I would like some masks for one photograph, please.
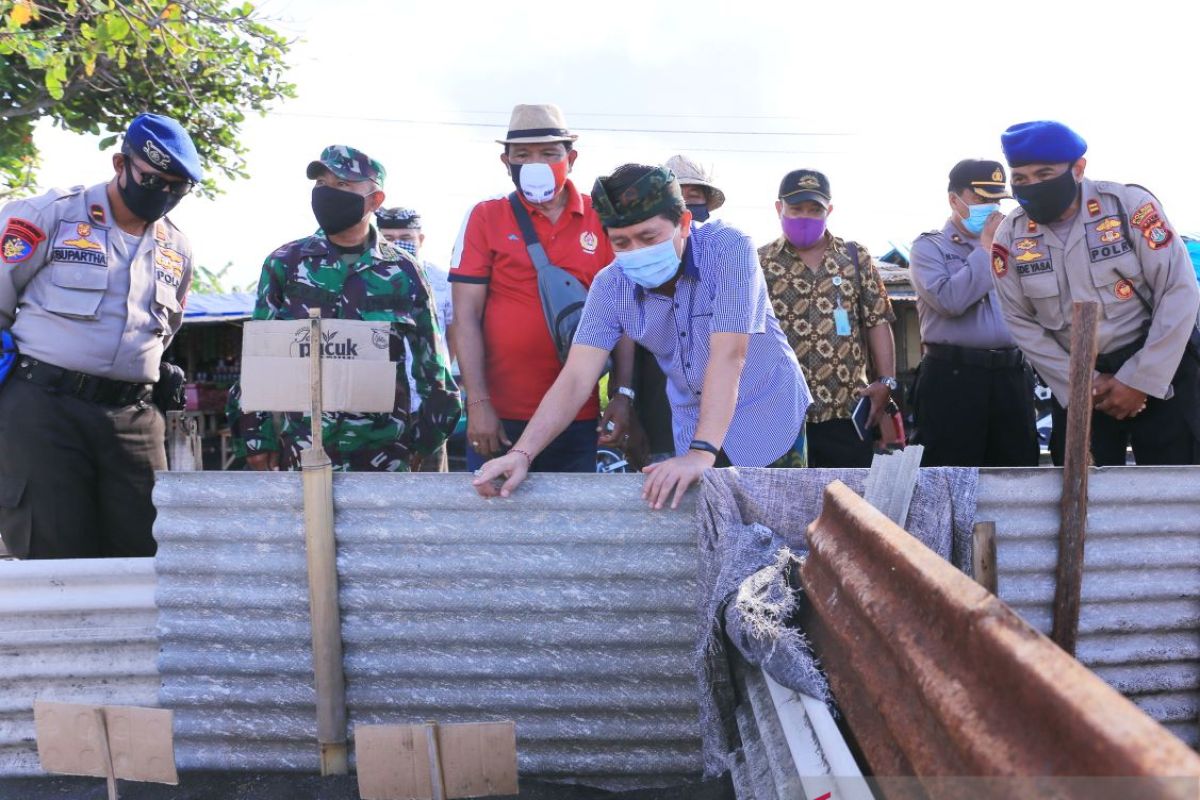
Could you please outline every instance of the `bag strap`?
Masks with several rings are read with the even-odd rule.
[[[527,210],[518,197],[517,193],[513,192],[507,196],[527,250],[536,271],[540,273],[551,264],[545,251],[537,236],[532,220]]]
[[[846,245],[855,270],[856,298],[858,309],[860,335],[864,354],[869,370],[872,366],[871,361],[871,353],[865,327],[862,323],[865,316],[863,302],[863,284],[858,246],[854,241],[847,241]]]

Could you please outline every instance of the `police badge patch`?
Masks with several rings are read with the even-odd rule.
[[[992,264],[994,273],[998,277],[1004,277],[1008,271],[1008,252],[1002,245],[994,244],[992,250]]]
[[[50,256],[52,261],[107,267],[108,229],[88,222],[71,220],[61,220],[54,238]]]
[[[38,245],[46,239],[45,233],[36,225],[26,220],[13,217],[9,221],[0,238],[0,258],[4,263],[13,264],[22,262],[28,259],[36,249]]]
[[[1141,230],[1148,246],[1154,251],[1168,245],[1173,237],[1173,233],[1166,225],[1153,202],[1145,204],[1136,211],[1130,220],[1133,225]]]
[[[154,166],[162,170],[170,169],[171,163],[170,155],[157,146],[153,141],[147,139],[143,148],[143,152],[148,161]]]
[[[1131,251],[1131,246],[1124,234],[1122,217],[1118,215],[1110,215],[1094,223],[1085,224],[1085,230],[1090,262],[1096,263],[1120,256]]]
[[[1150,248],[1156,250],[1166,246],[1172,240],[1173,233],[1160,222],[1148,228],[1143,232],[1148,244]]]
[[[178,287],[181,282],[184,264],[184,257],[177,251],[165,247],[157,246],[155,252],[154,260],[156,280],[174,288]]]

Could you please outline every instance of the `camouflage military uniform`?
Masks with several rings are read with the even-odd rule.
[[[336,470],[345,471],[409,471],[411,463],[435,451],[455,428],[462,411],[461,400],[450,371],[431,291],[419,265],[406,253],[391,246],[372,225],[364,253],[345,255],[321,233],[281,246],[265,262],[259,285],[254,320],[304,320],[311,308],[320,308],[322,317],[391,322],[391,359],[397,362],[395,405],[390,414],[323,413],[323,444]],[[274,416],[268,413],[240,414],[237,387],[230,395],[230,424],[249,455],[281,449],[281,467],[297,468],[301,450],[311,447],[311,422],[308,414],[284,413],[281,431],[275,429]],[[310,179],[318,162],[339,176],[351,180],[373,179],[382,184],[383,167],[351,148],[331,147],[309,168]]]
[[[338,252],[323,235],[319,234],[282,246],[266,260],[259,286],[254,320],[307,320],[309,308],[321,308],[322,317],[392,322],[392,356],[397,362],[396,400],[393,412],[376,414],[328,413],[323,415],[324,446],[337,470],[408,471],[411,457],[427,455],[437,449],[454,429],[463,407],[449,369],[429,291],[414,260],[379,238],[347,269],[339,259]],[[282,431],[276,431],[271,413],[238,414],[237,391],[231,395],[231,425],[243,441],[248,455],[282,448],[281,466],[297,467],[300,451],[311,445],[310,417],[295,412],[283,415]]]

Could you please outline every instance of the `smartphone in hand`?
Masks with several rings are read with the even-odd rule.
[[[870,437],[870,432],[868,428],[868,423],[871,412],[871,401],[870,397],[864,394],[860,398],[852,414],[851,420],[856,432],[861,440],[868,441]]]

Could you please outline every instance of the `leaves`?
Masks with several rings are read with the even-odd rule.
[[[9,18],[12,25],[18,27],[22,27],[33,19],[35,15],[35,10],[30,0],[16,0],[9,14]]]
[[[246,176],[245,150],[239,141],[240,128],[248,112],[264,113],[281,99],[293,97],[296,89],[285,78],[288,41],[258,19],[253,4],[213,0],[0,0],[0,178],[10,192],[30,186],[36,175],[37,150],[28,136],[37,117],[48,116],[68,131],[111,134],[100,144],[109,148],[137,113],[152,111],[177,118],[191,134],[209,175],[231,179]],[[208,196],[217,191],[212,177],[199,190]]]
[[[220,270],[215,270],[202,265],[196,265],[193,275],[193,280],[190,291],[196,294],[223,294],[229,291],[245,291],[236,287],[227,290],[224,282],[233,267],[233,262],[229,261]]]

